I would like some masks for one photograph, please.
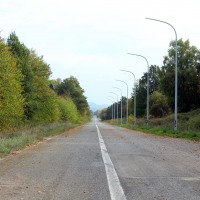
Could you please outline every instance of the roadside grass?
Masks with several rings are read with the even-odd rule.
[[[173,125],[174,115],[172,114],[162,118],[150,118],[150,122],[148,128],[145,123],[147,119],[143,118],[138,118],[137,120],[137,124],[135,127],[133,124],[133,119],[132,117],[127,126],[124,119],[123,122],[124,122],[121,126],[121,124],[112,122],[112,120],[106,122],[112,123],[111,124],[134,130],[142,131],[143,132],[162,136],[166,136],[178,138],[183,138],[193,140],[200,141],[200,109],[198,109],[187,113],[179,113],[178,116],[178,130],[174,131]]]
[[[76,127],[80,125],[81,124],[61,123],[51,123],[53,124],[35,126],[31,126],[31,125],[24,127],[19,130],[6,133],[0,133],[0,157],[2,157],[13,152],[14,151],[19,150],[31,144],[33,144],[44,139],[46,137],[56,135]]]

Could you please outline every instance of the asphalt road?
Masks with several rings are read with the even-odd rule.
[[[200,143],[179,139],[157,136],[128,130],[112,126],[94,120],[85,126],[72,131],[67,132],[55,137],[49,138],[45,141],[0,160],[0,200],[7,200],[12,199],[21,200],[30,200],[34,199],[51,200],[87,200],[167,200],[200,200]]]

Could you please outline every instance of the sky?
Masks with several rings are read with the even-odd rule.
[[[126,84],[115,80],[120,80],[125,81],[128,85],[128,95],[131,96],[134,81],[133,74],[120,71],[120,69],[131,71],[135,76],[137,81],[147,70],[147,63],[143,58],[135,56],[127,55],[128,52],[142,55],[147,58],[149,65],[156,65],[161,67],[163,62],[163,57],[167,55],[170,41],[175,39],[175,34],[173,29],[166,24],[144,19],[147,17],[161,20],[170,23],[176,30],[178,39],[190,40],[190,44],[200,48],[200,25],[199,27],[200,14],[199,10],[200,6],[200,0],[136,0],[50,0],[0,0],[0,36],[6,39],[11,32],[15,31],[20,40],[29,48],[35,50],[39,56],[44,56],[44,61],[49,64],[52,72],[50,79],[65,79],[73,76],[77,78],[81,86],[85,91],[84,95],[87,97],[88,102],[93,102],[97,104],[111,104],[110,98],[116,101],[121,96],[120,91],[113,87],[121,88],[123,96],[126,96]]]

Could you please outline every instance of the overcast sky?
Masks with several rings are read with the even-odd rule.
[[[143,73],[147,71],[147,65],[144,59],[140,57],[127,55],[128,52],[144,55],[148,60],[150,65],[155,65],[162,66],[163,57],[167,54],[170,41],[175,39],[175,33],[171,27],[162,23],[146,20],[145,17],[154,18],[165,21],[173,25],[177,31],[178,39],[183,38],[184,41],[189,39],[191,44],[200,49],[200,0],[194,0],[113,0],[10,0],[0,0],[0,25],[1,37],[6,38],[14,30],[21,41],[29,48],[35,49],[39,56],[43,55],[46,62],[50,65],[52,72],[51,79],[61,78],[62,80],[72,75],[76,77],[85,91],[85,95],[88,101],[100,104],[110,104],[107,96],[116,96],[108,92],[120,94],[118,90],[112,86],[121,88],[125,97],[126,89],[125,84],[115,81],[118,79],[126,81],[129,87],[129,98],[131,94],[133,83],[133,77],[131,74],[119,71],[119,69],[123,69],[131,71],[135,74],[136,79],[140,79]]]

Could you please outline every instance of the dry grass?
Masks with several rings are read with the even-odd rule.
[[[53,124],[34,126],[28,126],[24,127],[19,130],[0,134],[0,157],[1,157],[10,153],[13,151],[18,150],[25,147],[26,146],[34,143],[38,141],[43,140],[44,137],[49,137],[47,136],[58,134],[75,127],[79,125],[78,124],[64,123],[51,123]]]

